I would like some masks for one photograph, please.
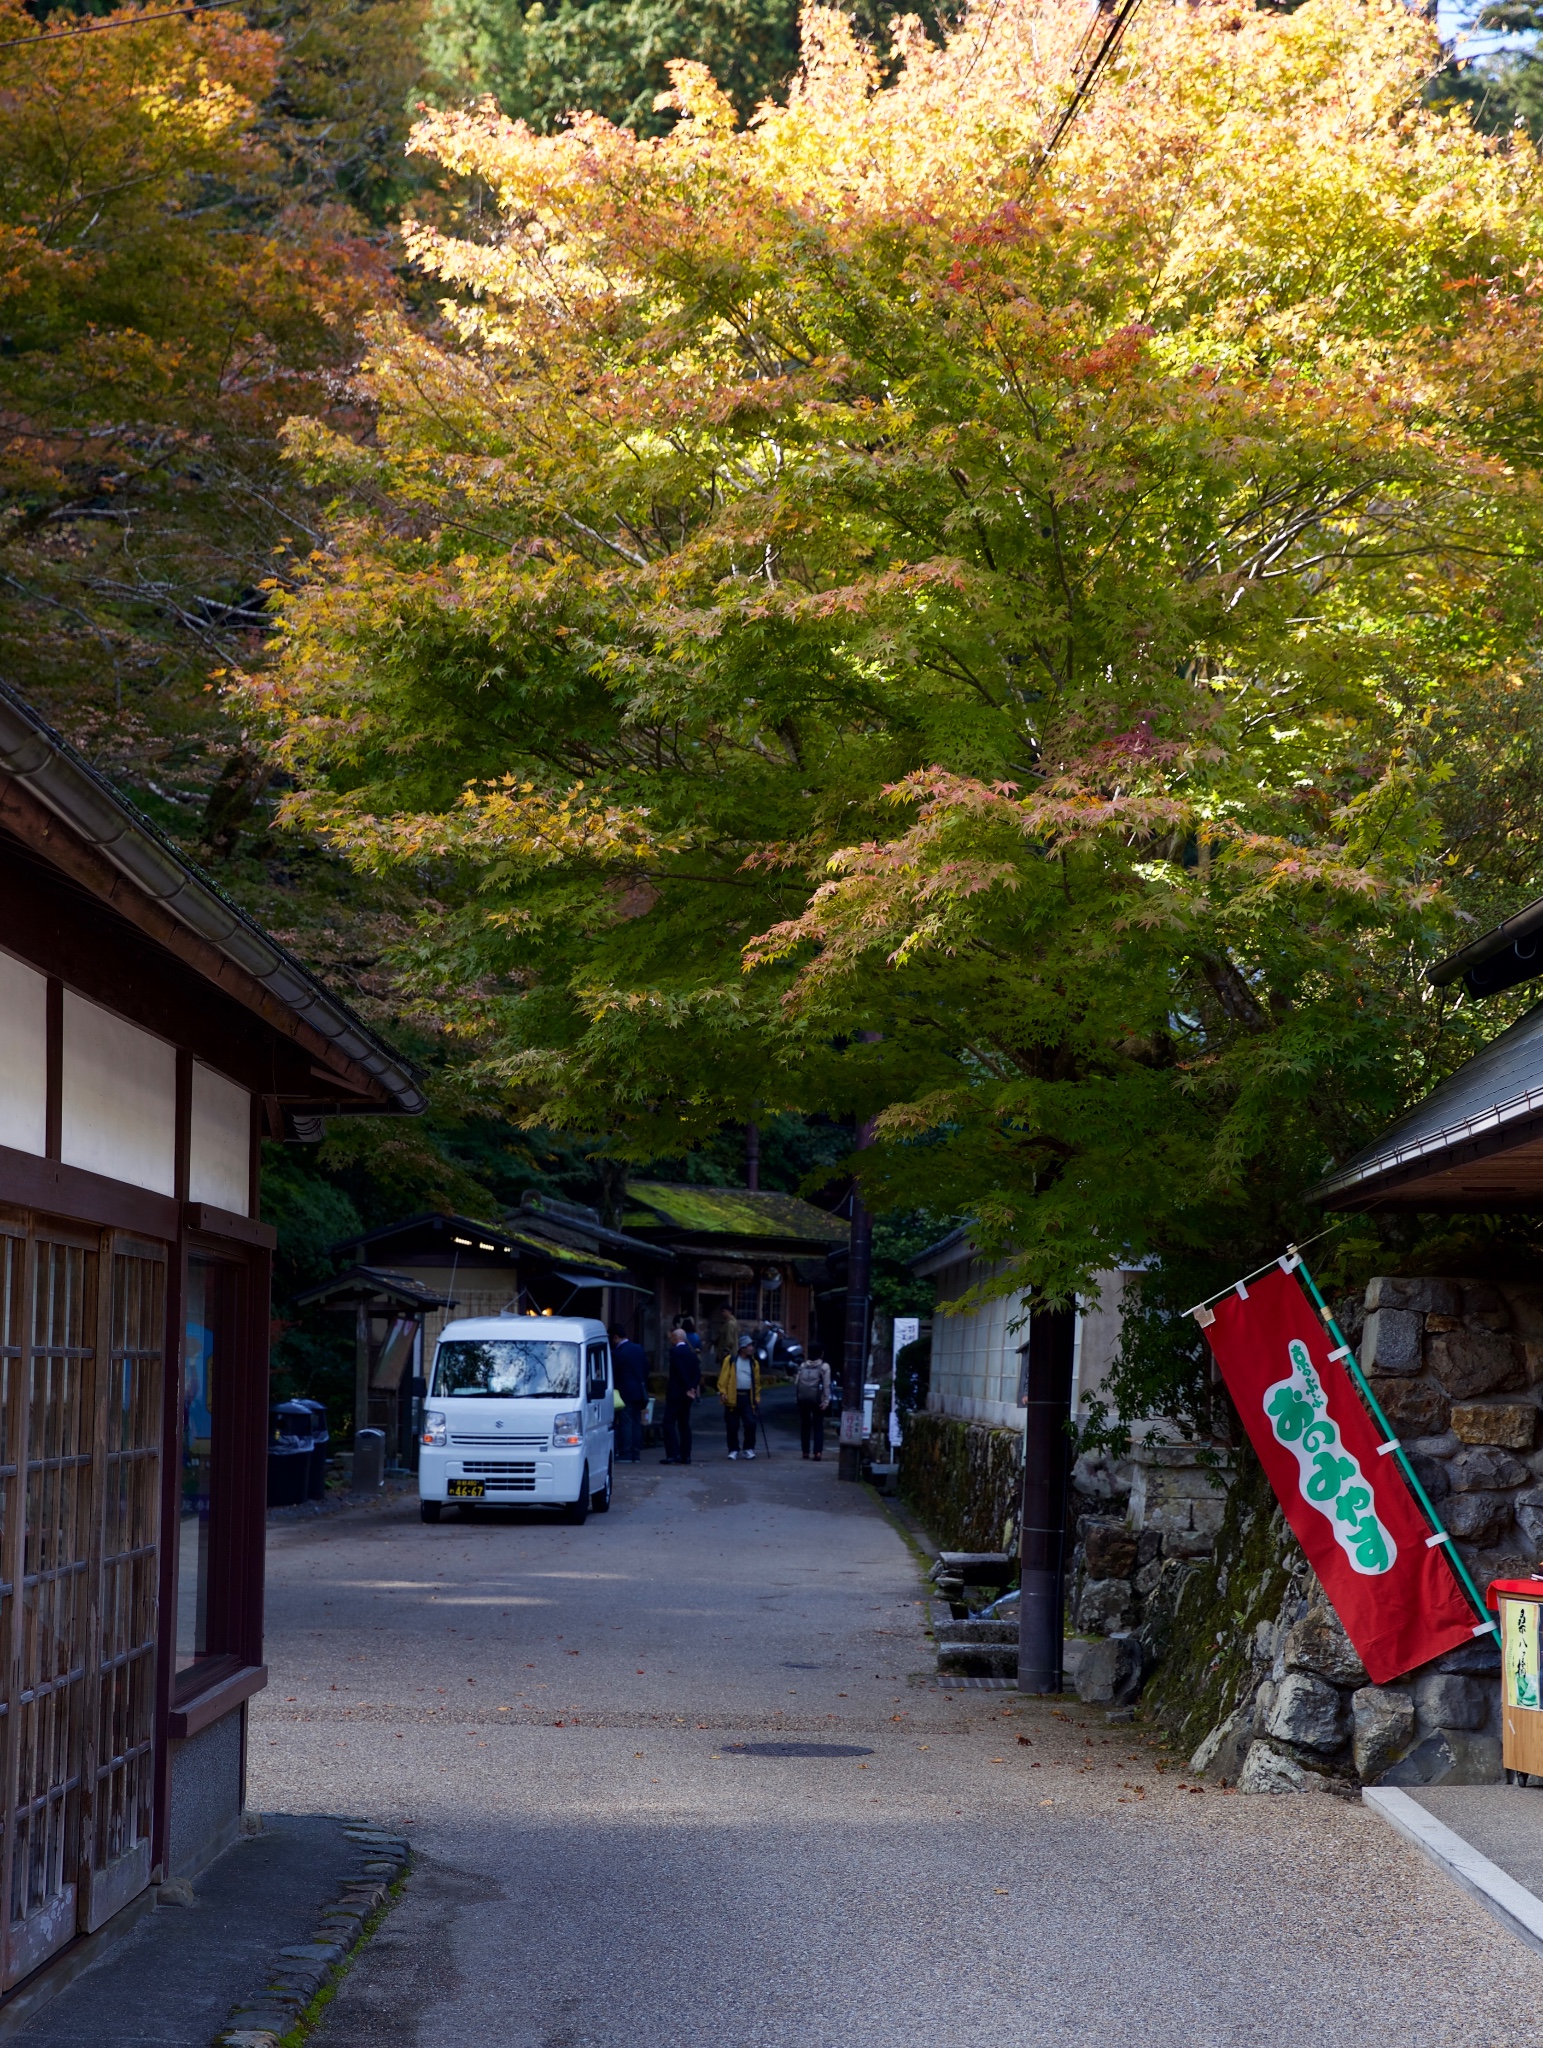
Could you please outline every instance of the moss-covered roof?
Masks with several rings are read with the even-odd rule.
[[[561,1244],[532,1232],[513,1231],[506,1233],[515,1244],[537,1252],[563,1267],[574,1267],[587,1272],[606,1273],[625,1276],[627,1268],[620,1263],[597,1253],[587,1252]]]
[[[623,1229],[658,1232],[662,1225],[674,1233],[688,1233],[695,1237],[806,1243],[812,1246],[845,1245],[848,1234],[848,1223],[795,1196],[733,1188],[713,1188],[690,1184],[634,1182],[627,1189],[629,1202],[644,1205],[623,1216]]]

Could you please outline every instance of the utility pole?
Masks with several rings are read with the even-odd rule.
[[[854,1175],[851,1198],[842,1381],[842,1407],[838,1478],[857,1482],[861,1477],[863,1390],[867,1367],[871,1282],[872,1218],[863,1201],[860,1178]],[[874,1127],[871,1119],[860,1126],[855,1143],[859,1151],[873,1144]]]
[[[843,1393],[837,1478],[857,1482],[861,1477],[861,1455],[863,1440],[863,1389],[867,1370],[871,1285],[872,1219],[863,1201],[861,1175],[854,1172],[851,1198],[842,1384]],[[870,1117],[859,1126],[854,1147],[860,1152],[873,1146],[876,1122]],[[857,1034],[860,1043],[871,1045],[881,1042],[881,1032],[865,1030]]]
[[[745,1146],[746,1184],[748,1191],[759,1192],[760,1148],[758,1123],[751,1121],[745,1126]]]
[[[1060,1693],[1062,1681],[1065,1529],[1070,1445],[1068,1436],[1076,1329],[1075,1308],[1033,1311],[1030,1317],[1028,1343],[1022,1348],[1025,1421],[1021,1535],[1021,1587],[1019,1613],[1018,1690],[1029,1693]]]

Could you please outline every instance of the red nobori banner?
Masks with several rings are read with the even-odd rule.
[[[1474,1637],[1478,1620],[1447,1562],[1393,1457],[1379,1454],[1382,1437],[1296,1279],[1277,1269],[1215,1303],[1205,1335],[1288,1522],[1296,1535],[1373,1681],[1382,1684]]]

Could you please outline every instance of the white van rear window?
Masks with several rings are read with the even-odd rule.
[[[441,1342],[436,1355],[432,1393],[433,1397],[576,1398],[580,1391],[580,1348],[576,1343],[544,1340],[460,1339]]]

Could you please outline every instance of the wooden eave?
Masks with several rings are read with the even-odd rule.
[[[1408,1163],[1358,1187],[1329,1197],[1324,1206],[1351,1212],[1386,1209],[1488,1212],[1543,1207],[1543,1115],[1497,1133],[1467,1139],[1432,1159]]]
[[[42,972],[177,1044],[270,1102],[270,1127],[283,1106],[308,1114],[412,1113],[423,1107],[422,1093],[401,1063],[306,971],[222,896],[12,693],[0,686],[0,865],[8,876],[0,894],[0,945]]]

